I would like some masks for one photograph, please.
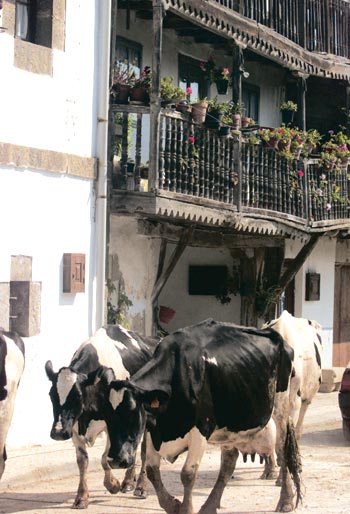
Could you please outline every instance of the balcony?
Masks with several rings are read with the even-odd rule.
[[[217,219],[230,224],[232,220],[244,218],[254,219],[256,223],[269,220],[280,224],[307,232],[318,232],[349,226],[350,212],[350,179],[347,163],[335,169],[326,171],[321,168],[319,158],[309,158],[288,160],[275,150],[259,145],[249,144],[237,137],[220,137],[218,131],[193,122],[188,116],[170,109],[161,109],[159,128],[159,159],[157,169],[148,169],[149,106],[113,105],[111,111],[112,126],[116,127],[120,158],[113,177],[112,212],[124,212],[156,217],[163,216],[180,216],[197,220],[214,219],[211,213],[215,210]]]

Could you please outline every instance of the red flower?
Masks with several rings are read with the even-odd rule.
[[[188,94],[192,94],[192,92],[193,92],[191,87],[187,87],[186,89],[186,93]]]
[[[302,170],[298,170],[297,173],[299,177],[303,177],[304,176],[304,172]]]
[[[188,141],[193,144],[194,144],[195,140],[195,137],[193,136],[189,136]]]

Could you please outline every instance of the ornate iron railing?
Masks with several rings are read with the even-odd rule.
[[[188,117],[174,111],[162,111],[160,121],[159,148],[159,167],[154,174],[155,180],[151,184],[148,177],[149,107],[116,106],[111,110],[114,118],[111,149],[119,153],[118,163],[114,168],[114,188],[132,191],[160,193],[164,192],[185,195],[195,203],[203,199],[203,205],[208,205],[207,200],[211,201],[213,206],[224,206],[234,211],[250,209],[276,219],[280,216],[300,219],[306,223],[350,218],[350,178],[347,164],[332,170],[323,170],[318,159],[288,160],[277,151],[263,146],[240,142],[237,138],[220,136],[220,132],[195,123]]]
[[[310,51],[324,52],[345,57],[350,57],[349,40],[348,36],[350,23],[350,3],[345,0],[213,0],[221,5],[238,12],[244,16],[268,27]]]

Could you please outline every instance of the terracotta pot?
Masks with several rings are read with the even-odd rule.
[[[278,149],[281,150],[288,152],[290,149],[291,145],[291,141],[289,140],[286,141],[280,140],[278,144]]]
[[[269,148],[277,149],[279,144],[279,139],[275,137],[271,137],[267,142],[266,140],[266,146]]]
[[[232,128],[235,130],[239,130],[241,127],[241,114],[233,114],[232,117]]]
[[[160,322],[167,324],[168,323],[172,320],[176,313],[177,312],[173,309],[169,307],[164,306],[160,306],[159,311],[159,318]]]
[[[119,104],[127,104],[129,101],[129,95],[131,87],[129,85],[123,84],[114,84],[112,87],[112,91],[111,95],[114,103]]]
[[[137,102],[145,104],[149,104],[149,91],[147,88],[141,87],[135,87],[137,88],[132,88],[130,91],[130,101]]]
[[[249,117],[243,117],[242,120],[242,128],[246,128],[249,127],[249,126],[251,122],[251,118]]]
[[[192,118],[195,123],[204,123],[206,116],[207,106],[208,106],[207,102],[199,102],[201,103],[196,103],[192,104]]]

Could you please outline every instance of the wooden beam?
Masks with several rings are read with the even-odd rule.
[[[274,291],[270,296],[264,310],[263,315],[267,314],[268,309],[271,304],[276,302],[284,290],[293,279],[315,247],[317,243],[319,238],[324,234],[322,233],[312,235],[309,240],[302,248],[299,252],[297,256],[292,260],[290,266],[286,269]]]
[[[152,306],[155,303],[160,293],[164,287],[168,279],[188,244],[192,236],[195,227],[191,227],[184,229],[182,233],[179,241],[170,258],[167,266],[165,270],[161,271],[160,275],[157,279],[153,289],[152,296]]]

